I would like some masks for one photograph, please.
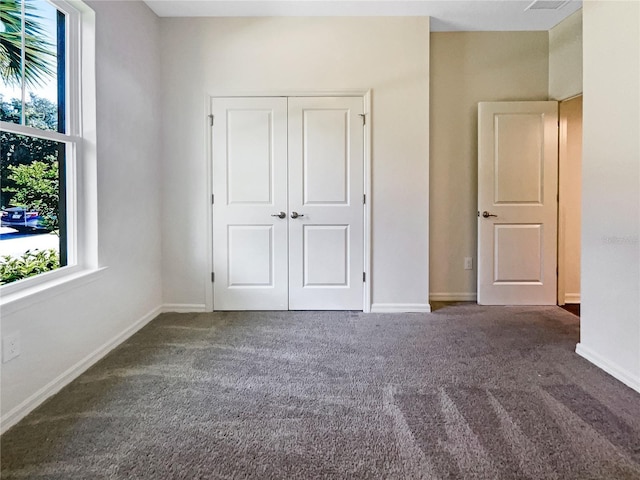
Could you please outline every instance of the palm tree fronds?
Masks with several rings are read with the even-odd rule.
[[[20,87],[24,81],[25,86],[36,87],[43,86],[47,81],[55,76],[56,46],[48,41],[45,31],[42,25],[42,18],[38,13],[32,1],[25,0],[25,11],[24,32],[22,32],[22,9],[21,0],[1,0],[0,5],[0,22],[2,26],[0,30],[0,77],[7,86],[14,87]],[[23,33],[25,46],[24,53],[24,78],[22,78],[22,47]]]

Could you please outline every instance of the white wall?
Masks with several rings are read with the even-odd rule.
[[[432,300],[476,300],[477,285],[477,103],[482,101],[547,100],[548,83],[548,32],[439,32],[431,34],[431,150],[430,161],[432,182],[430,188],[430,287]],[[465,256],[474,258],[474,270],[463,270]]]
[[[206,289],[210,289],[206,221],[208,210],[206,136],[207,95],[258,94],[372,89],[373,128],[372,139],[372,205],[373,211],[372,298],[373,306],[428,309],[429,73],[429,19],[424,17],[364,18],[284,18],[263,17],[259,18],[161,18],[163,59],[164,155],[163,265],[164,299],[166,303],[204,307]]]
[[[579,353],[640,392],[640,135],[640,2],[588,1],[583,6],[584,74],[582,221],[582,278],[581,342],[576,349]]]
[[[583,65],[582,10],[578,10],[549,31],[549,99],[563,100],[582,93]]]
[[[86,365],[83,361],[142,320],[148,320],[158,313],[161,304],[160,257],[160,202],[159,149],[161,101],[159,79],[160,67],[159,20],[142,2],[87,2],[96,12],[98,210],[99,262],[108,269],[94,281],[45,300],[38,296],[30,307],[12,313],[2,312],[2,334],[20,331],[22,354],[17,358],[2,365],[1,391],[1,409],[3,430]]]

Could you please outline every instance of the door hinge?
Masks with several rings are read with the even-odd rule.
[[[357,114],[362,117],[363,125],[363,126],[366,125],[366,114],[362,113],[364,114]]]
[[[211,281],[212,283],[215,282],[215,273],[213,272],[211,272]]]
[[[363,282],[366,282],[366,272],[363,272]]]
[[[211,197],[211,203],[214,204],[214,194],[212,194]]]
[[[363,204],[366,204],[366,194],[363,194]]]
[[[208,116],[210,124],[210,126],[213,126],[214,124],[214,116],[213,114],[209,114]]]

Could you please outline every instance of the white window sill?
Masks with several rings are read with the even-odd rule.
[[[95,281],[102,277],[107,268],[107,266],[95,269],[86,269],[63,276],[8,294],[3,294],[0,299],[0,313],[4,316],[8,315],[46,300],[50,299],[63,293]]]

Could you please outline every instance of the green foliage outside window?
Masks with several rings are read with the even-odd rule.
[[[38,212],[50,229],[57,229],[60,187],[59,164],[62,143],[27,135],[20,135],[2,130],[0,134],[1,139],[0,160],[0,204],[2,208],[20,206]],[[0,79],[7,88],[27,88],[41,87],[56,78],[57,45],[50,41],[46,31],[43,4],[35,0],[1,0],[0,11]],[[6,99],[0,93],[0,121],[25,125],[41,130],[58,131],[58,105],[30,92],[25,102],[18,98]],[[53,270],[60,267],[60,253],[53,250],[28,251],[19,257],[3,256],[0,260],[0,285],[12,282]]]
[[[58,154],[59,143],[48,140],[1,131],[2,150],[0,156],[0,181],[2,185],[0,202],[2,207],[21,206],[38,211],[53,230],[58,228],[59,183]],[[32,94],[30,101],[25,104],[26,111],[30,114],[33,123],[39,122],[45,130],[55,130],[57,121],[57,106],[48,100]],[[9,122],[16,113],[15,103],[21,103],[17,98],[6,103],[0,94],[0,120]]]
[[[3,256],[0,260],[0,285],[2,285],[43,273],[59,268],[59,254],[55,249],[43,250],[27,251],[20,257]]]

